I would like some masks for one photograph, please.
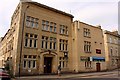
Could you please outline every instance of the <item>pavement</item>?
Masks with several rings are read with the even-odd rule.
[[[43,79],[48,80],[49,79],[50,80],[54,80],[59,79],[57,80],[61,79],[59,80],[63,79],[61,80],[66,79],[71,79],[75,78],[73,79],[77,78],[88,78],[94,76],[100,77],[103,76],[109,76],[110,74],[111,77],[109,78],[114,78],[112,77],[116,78],[120,78],[120,76],[118,76],[118,71],[116,70],[112,71],[106,72],[97,72],[89,73],[85,73],[71,74],[61,74],[61,76],[55,75],[46,75],[32,76],[25,76],[18,78],[20,77],[16,77],[16,78],[12,80],[45,80]],[[113,76],[111,76],[112,74]],[[116,76],[114,76],[114,75],[115,75]],[[78,79],[76,79],[76,80],[77,80]],[[106,80],[107,80],[107,79],[106,78]]]

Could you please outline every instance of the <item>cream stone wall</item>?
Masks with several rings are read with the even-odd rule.
[[[6,60],[9,58],[12,65],[11,68],[15,76],[22,75],[33,75],[44,74],[45,70],[46,64],[45,65],[45,58],[51,58],[51,72],[49,73],[57,73],[58,65],[62,62],[61,66],[68,66],[61,69],[62,72],[82,72],[101,71],[106,70],[111,63],[109,55],[109,48],[110,46],[117,47],[117,44],[110,44],[109,41],[109,37],[115,38],[114,36],[106,34],[105,33],[103,37],[103,31],[100,26],[94,26],[78,21],[74,21],[73,23],[73,17],[72,15],[58,10],[44,5],[36,2],[20,2],[17,7],[11,19],[11,23],[10,28],[3,38],[2,37],[0,44],[3,46],[0,46],[0,52],[1,58],[3,61],[2,65],[4,65]],[[56,49],[54,50],[49,49],[45,49],[41,47],[42,43],[42,36],[46,36],[49,38],[51,37],[56,38]],[[30,34],[37,35],[37,47],[31,47],[25,46],[26,40],[25,42],[26,37],[26,33]],[[52,32],[43,30],[42,27],[42,20],[48,21],[51,22],[56,23],[56,32]],[[29,27],[26,25],[27,21],[26,20],[28,16],[38,19],[38,27]],[[60,39],[69,41],[68,42],[68,50],[64,51],[60,49]],[[36,56],[36,58],[32,61],[36,61],[35,65],[36,64],[35,68],[23,67],[30,64],[28,62],[33,59],[29,59],[29,55]],[[64,34],[60,34],[60,25],[64,25],[68,27],[68,35]],[[87,53],[84,50],[84,41],[87,41],[91,43],[90,45],[91,47],[91,51]],[[90,36],[86,37],[84,37],[84,29],[90,30]],[[96,54],[96,49],[99,49],[101,52],[101,54]],[[64,53],[68,53],[68,57],[66,58]],[[114,54],[114,60],[117,55],[117,54]],[[30,45],[30,41],[28,41],[28,45]],[[61,58],[65,60],[64,61],[59,59]],[[23,62],[26,60],[27,64]],[[30,36],[26,38],[30,39]],[[46,60],[48,63],[49,61],[50,60]],[[116,65],[113,67],[116,68]],[[112,65],[111,68],[113,69]],[[50,44],[47,45],[50,46]],[[32,40],[34,39],[33,37]],[[32,45],[34,44],[33,42]],[[9,49],[10,46],[10,51]],[[94,59],[96,58],[97,60]],[[104,60],[102,61],[99,60]]]
[[[22,28],[24,11],[25,13],[25,17],[27,16],[31,16],[39,19],[38,24],[38,28],[31,28],[26,26],[24,22],[24,31],[23,36],[24,36],[23,38],[22,49],[23,47],[22,52],[22,56],[21,61],[22,59],[21,63],[22,61],[23,63],[23,55],[36,55],[41,57],[39,59],[37,56],[37,69],[31,69],[31,72],[29,73],[28,69],[22,69],[23,68],[22,65],[24,64],[21,64],[21,69],[21,73],[26,74],[43,74],[44,72],[44,56],[48,55],[46,56],[50,57],[51,56],[53,57],[52,64],[52,73],[56,73],[57,72],[57,68],[59,61],[59,57],[64,57],[64,52],[60,52],[59,49],[59,39],[63,39],[68,40],[68,57],[71,53],[71,49],[72,49],[71,43],[71,39],[72,35],[71,30],[72,17],[67,16],[63,14],[61,14],[57,12],[52,11],[48,9],[43,8],[33,4],[29,3],[26,3],[22,4],[21,8],[21,12],[22,12],[20,17],[19,32],[19,37],[18,44],[19,44],[17,53],[20,54],[20,45],[22,34]],[[55,37],[57,40],[57,50],[55,51],[57,54],[56,56],[55,54],[51,52],[51,54],[47,54],[50,52],[40,53],[45,51],[43,50],[45,49],[41,49],[41,39],[42,35],[50,37]],[[32,48],[28,48],[24,47],[25,33],[36,34],[38,35],[37,48],[33,49]],[[57,25],[57,33],[53,33],[48,31],[43,31],[42,28],[42,20],[46,20],[51,22],[55,22]],[[68,34],[69,32],[68,36],[62,35],[59,34],[60,30],[60,24],[65,25],[69,26],[68,27]],[[70,67],[68,63],[68,67],[69,68],[63,69],[62,68],[63,73],[65,71],[68,71]],[[25,10],[26,6],[29,6],[26,11]],[[68,62],[69,64],[70,62],[70,58],[68,58]],[[19,60],[19,55],[17,56],[18,60]],[[17,66],[19,64],[18,62]],[[18,72],[17,70],[16,74]]]
[[[101,57],[105,57],[104,46],[103,36],[102,33],[102,29],[98,27],[92,26],[88,24],[82,22],[76,21],[72,24],[74,24],[73,35],[73,45],[76,45],[74,46],[73,47],[73,54],[74,52],[73,57],[74,57],[73,60],[75,63],[73,65],[74,68],[73,69],[77,72],[85,72],[92,71],[96,71],[96,63],[100,63],[101,65],[101,70],[105,70],[106,69],[106,65],[104,61],[103,62],[99,61],[98,62],[94,61],[91,61],[91,65],[92,67],[87,69],[86,67],[85,69],[85,61],[81,61],[80,57],[82,56],[87,57],[94,57],[92,56]],[[84,50],[84,41],[88,41],[91,42],[91,53],[85,53]],[[91,34],[90,38],[88,38],[84,37],[84,31],[83,29],[85,28],[90,29],[90,36]],[[101,54],[96,54],[96,49],[101,49]]]
[[[119,61],[118,56],[118,49],[119,51],[118,46],[118,34],[113,33],[113,32],[108,31],[104,31],[104,41],[105,49],[106,57],[107,69],[109,70],[116,69],[118,66],[118,59]],[[111,49],[112,47],[112,54],[111,52],[110,48]],[[111,37],[111,42],[110,40]]]

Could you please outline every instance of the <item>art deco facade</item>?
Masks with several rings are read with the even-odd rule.
[[[116,69],[118,66],[118,62],[119,60],[118,55],[119,57],[118,53],[119,47],[118,49],[119,45],[118,43],[118,39],[120,36],[118,35],[118,31],[115,31],[111,32],[106,30],[105,32],[104,30],[104,41],[105,49],[106,57],[107,69],[109,70]]]
[[[106,70],[105,58],[104,45],[104,39],[102,34],[103,32],[101,28],[101,26],[94,26],[78,21],[74,21],[72,31],[73,35],[72,33],[73,36],[72,41],[72,53],[73,59],[72,57],[73,65],[72,63],[73,67],[72,68],[77,72],[84,72],[97,71],[101,71]]]

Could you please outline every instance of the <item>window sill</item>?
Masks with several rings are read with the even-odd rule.
[[[37,49],[39,48],[32,47],[28,47],[24,46],[24,48],[31,49]]]
[[[84,52],[87,53],[93,53],[91,52]]]
[[[46,30],[42,30],[42,31],[52,33],[57,34],[57,32],[54,32]]]
[[[48,50],[53,51],[57,51],[57,49],[51,49],[41,48],[41,50]]]
[[[89,36],[84,36],[84,37],[88,38],[92,38]]]
[[[64,34],[58,33],[61,35],[66,36],[70,36],[68,34]]]
[[[30,27],[26,26],[26,28],[29,28],[38,30],[38,27]]]

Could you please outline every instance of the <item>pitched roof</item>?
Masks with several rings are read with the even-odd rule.
[[[68,13],[64,12],[60,10],[58,10],[54,8],[50,7],[40,3],[32,1],[27,1],[24,3],[28,3],[33,4],[46,9],[53,11],[57,13],[59,13],[63,15],[70,16],[68,17],[74,18],[74,16]]]

